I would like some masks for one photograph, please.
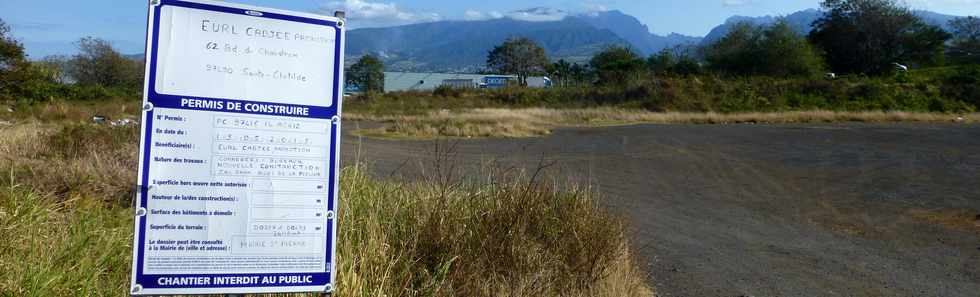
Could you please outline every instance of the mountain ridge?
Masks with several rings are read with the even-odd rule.
[[[701,41],[702,45],[716,41],[729,32],[737,23],[746,22],[756,25],[771,25],[781,18],[786,20],[793,29],[798,33],[805,35],[809,33],[812,29],[812,24],[821,17],[823,16],[823,12],[817,9],[812,8],[781,16],[776,16],[770,15],[754,17],[735,15],[729,18],[722,24],[713,28]],[[913,14],[919,17],[928,24],[940,27],[949,32],[950,29],[948,22],[961,16],[944,14],[923,10],[913,10]]]
[[[370,53],[379,55],[386,63],[388,70],[413,71],[479,71],[485,63],[486,55],[489,50],[511,37],[521,36],[530,38],[541,44],[549,56],[580,60],[585,59],[606,46],[618,44],[625,45],[630,43],[608,30],[595,28],[579,20],[568,18],[558,21],[538,22],[520,21],[507,18],[477,21],[447,21],[382,28],[359,29],[348,32],[347,53],[351,58]]]
[[[651,33],[648,27],[634,17],[615,10],[572,15],[560,10],[541,8],[533,8],[514,12],[511,16],[493,19],[464,21],[458,20],[441,21],[388,27],[355,29],[348,31],[347,54],[351,60],[366,54],[375,54],[385,60],[387,70],[406,71],[432,71],[471,72],[483,70],[487,52],[507,39],[518,36],[527,37],[539,43],[551,57],[583,63],[595,53],[609,46],[616,45],[630,46],[644,56],[663,49],[686,44],[697,44],[701,38],[676,34],[662,36]]]
[[[688,36],[676,33],[671,33],[667,35],[660,35],[652,33],[648,26],[644,24],[634,17],[617,10],[608,10],[610,11],[598,12],[574,16],[598,28],[608,29],[628,41],[639,51],[646,56],[666,48],[670,48],[678,45],[691,44],[697,44],[701,39],[701,37]]]
[[[780,19],[785,19],[795,31],[805,35],[812,29],[812,24],[824,14],[819,9],[808,9],[781,16],[732,16],[708,32],[704,37],[690,36],[675,33],[660,35],[652,33],[649,27],[634,17],[621,11],[613,10],[574,14],[561,10],[544,7],[536,7],[513,12],[502,18],[475,20],[450,20],[389,27],[356,29],[348,31],[347,54],[351,61],[365,54],[377,54],[385,61],[387,70],[402,71],[424,71],[475,72],[483,70],[487,52],[507,39],[518,36],[527,37],[539,43],[554,60],[565,59],[574,62],[585,62],[595,53],[611,45],[624,45],[632,48],[642,55],[648,55],[664,49],[690,45],[704,45],[715,41],[727,34],[738,22],[747,22],[757,25],[770,25]],[[920,10],[913,11],[928,23],[948,29],[947,23],[956,16]]]

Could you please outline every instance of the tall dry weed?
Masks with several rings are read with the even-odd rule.
[[[646,278],[636,267],[629,250],[623,222],[607,212],[585,191],[558,191],[553,184],[538,182],[531,176],[513,172],[496,175],[491,183],[456,182],[453,178],[441,180],[435,170],[425,173],[433,179],[421,183],[407,184],[369,181],[361,166],[345,170],[343,193],[348,193],[341,205],[341,236],[340,259],[347,259],[341,266],[339,286],[341,295],[397,296],[649,296],[650,291],[645,284]]]
[[[4,180],[7,186],[15,184],[29,188],[38,193],[50,194],[66,199],[76,196],[96,197],[122,204],[130,203],[137,161],[138,126],[111,127],[106,125],[86,124],[72,124],[56,125],[33,123],[0,128],[0,132],[6,136],[0,142],[0,170],[11,178]]]

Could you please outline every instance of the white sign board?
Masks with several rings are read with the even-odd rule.
[[[344,34],[342,19],[205,0],[182,1],[162,0],[150,4],[147,40],[147,60],[133,258],[132,295],[331,292],[335,276],[336,220]]]

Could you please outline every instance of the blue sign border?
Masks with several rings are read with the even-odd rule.
[[[243,103],[271,104],[280,106],[305,108],[309,110],[309,114],[299,115],[283,115],[244,111],[217,111],[227,112],[332,120],[328,186],[328,210],[336,212],[337,177],[340,121],[341,90],[343,29],[341,24],[332,21],[266,11],[260,8],[242,8],[176,0],[161,0],[156,6],[151,6],[152,23],[147,22],[153,30],[147,46],[148,59],[147,84],[143,101],[152,104],[152,108],[144,112],[141,167],[138,192],[139,196],[137,208],[145,207],[148,203],[150,154],[152,139],[154,108],[164,108],[194,110],[207,110],[180,106],[181,99],[193,99]],[[227,98],[212,98],[156,93],[156,84],[160,15],[162,8],[167,6],[182,7],[217,12],[326,26],[336,28],[333,92],[330,105],[325,107],[238,100]],[[325,249],[326,272],[258,274],[206,274],[184,275],[153,275],[142,273],[146,238],[146,217],[138,215],[136,219],[137,233],[132,286],[144,289],[198,289],[288,287],[324,287],[332,284],[336,265],[334,259],[336,217],[327,221]],[[162,286],[157,282],[162,278],[185,277],[289,277],[293,276],[310,277],[314,283],[262,285],[234,285]],[[134,289],[133,294],[141,294],[140,290]]]

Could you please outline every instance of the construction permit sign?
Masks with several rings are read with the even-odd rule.
[[[330,292],[334,289],[341,97],[343,88],[344,19],[213,1],[151,0],[149,7],[146,55],[146,76],[143,104],[130,294],[137,295]]]

